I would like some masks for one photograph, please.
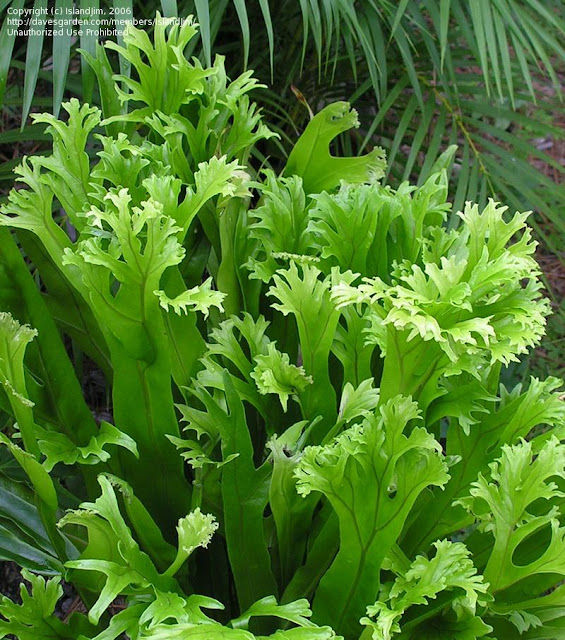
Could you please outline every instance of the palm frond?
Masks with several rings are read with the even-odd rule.
[[[315,66],[326,79],[334,77],[337,62],[345,56],[350,61],[350,73],[357,79],[360,69],[368,74],[378,99],[384,99],[389,82],[388,61],[400,55],[410,76],[414,90],[421,99],[421,85],[416,74],[423,54],[433,62],[433,71],[441,81],[454,80],[455,61],[450,54],[464,48],[468,56],[467,65],[480,66],[487,94],[514,99],[515,81],[511,63],[511,52],[520,63],[522,78],[534,98],[532,74],[538,69],[548,76],[558,89],[559,83],[552,61],[556,57],[563,59],[565,52],[560,40],[565,33],[562,1],[554,0],[542,3],[537,0],[447,0],[401,1],[393,4],[387,0],[369,0],[363,4],[342,0],[304,0],[275,3],[270,0],[260,0],[259,4],[237,0],[228,0],[205,2],[201,0],[178,0],[179,15],[196,14],[201,24],[203,50],[208,61],[213,49],[223,45],[208,27],[211,21],[222,23],[221,34],[241,37],[245,64],[249,56],[253,68],[258,52],[264,49],[264,35],[268,41],[271,74],[288,76],[286,63],[290,51],[280,43],[300,40],[301,72],[315,61]],[[257,26],[251,37],[248,28],[249,23]],[[273,56],[273,38],[277,44],[277,56]],[[262,35],[261,23],[266,30]]]
[[[14,52],[14,45],[17,41],[18,16],[26,4],[25,0],[1,0],[1,10],[9,9],[10,13],[6,12],[0,33],[0,108],[3,103],[3,97],[10,68],[25,58],[24,93],[22,108],[22,126],[26,122],[37,85],[38,78],[44,76],[53,86],[52,97],[52,108],[55,115],[59,113],[65,90],[69,88],[69,63],[80,43],[80,48],[94,54],[96,45],[99,40],[96,29],[103,29],[98,12],[101,7],[100,0],[78,0],[77,12],[82,21],[89,20],[88,24],[84,23],[79,43],[72,27],[68,22],[72,16],[73,0],[55,0],[56,11],[50,18],[59,16],[67,21],[60,25],[54,24],[57,33],[48,39],[44,38],[44,28],[47,17],[42,11],[48,7],[48,0],[34,0],[33,5],[34,15],[39,24],[34,25],[32,32],[27,36],[23,50]],[[132,21],[134,14],[133,0],[110,0],[102,6],[110,7],[114,10],[116,38],[121,43],[123,31],[128,20]],[[87,102],[93,101],[94,75],[88,64],[81,60],[81,88],[78,93]],[[175,0],[163,0],[168,12],[174,12],[177,5]],[[121,67],[120,72],[125,75],[129,75],[129,63],[120,58]],[[51,55],[45,54],[52,39]],[[107,12],[103,17],[107,20],[109,16]],[[23,24],[20,29],[26,31]]]
[[[63,98],[71,50],[71,40],[72,36],[70,31],[67,31],[63,34],[53,38],[53,112],[58,115]],[[60,15],[66,15],[73,5],[72,0],[56,0],[55,5],[56,12],[60,12]],[[27,112],[25,110],[22,119],[24,123],[27,116]]]
[[[23,121],[27,118],[34,93],[42,55],[46,18],[47,4],[47,0],[35,0],[33,9],[37,16],[38,26],[32,30],[28,38],[26,57],[26,67],[30,70],[25,75],[24,90],[23,115]]]
[[[560,174],[565,174],[565,167],[533,144],[532,139],[547,136],[557,139],[565,137],[562,130],[547,123],[555,106],[549,101],[536,106],[534,114],[530,114],[527,94],[516,94],[516,103],[523,106],[514,111],[506,102],[492,103],[484,93],[477,76],[466,74],[465,78],[459,80],[459,89],[466,92],[463,97],[451,95],[432,83],[426,83],[425,99],[423,107],[413,93],[405,91],[410,82],[407,76],[396,85],[393,99],[384,103],[373,118],[372,126],[366,133],[362,148],[372,140],[387,148],[389,165],[387,180],[395,184],[410,178],[424,181],[428,176],[435,160],[444,148],[454,143],[459,146],[452,174],[455,212],[462,209],[466,199],[485,203],[488,197],[493,197],[518,210],[535,210],[538,216],[532,221],[542,235],[544,229],[537,223],[550,219],[555,229],[565,233],[565,222],[562,213],[565,203],[565,191],[532,165],[532,159],[537,158]],[[454,217],[451,224],[456,225],[458,219]]]
[[[16,31],[12,23],[14,19],[7,13],[4,19],[0,33],[0,106],[2,103],[4,94],[14,46],[16,38]],[[11,3],[11,7],[17,12],[23,8],[24,0],[15,0]],[[3,4],[6,5],[5,1]]]
[[[278,3],[268,0],[161,0],[151,11],[161,8],[166,15],[196,15],[200,24],[203,53],[206,63],[211,63],[213,49],[222,48],[228,40],[233,44],[233,35],[241,42],[242,66],[261,67],[266,73],[265,81],[275,77],[286,87],[307,69],[314,66],[324,81],[340,82],[335,71],[344,57],[349,60],[349,71],[355,79],[368,75],[371,87],[380,103],[385,100],[390,82],[390,59],[402,59],[417,97],[422,102],[422,86],[417,75],[423,58],[432,62],[432,71],[442,84],[453,81],[456,61],[452,53],[460,51],[463,43],[468,57],[467,64],[480,66],[487,93],[514,100],[516,88],[510,53],[519,62],[522,80],[535,98],[532,78],[537,66],[558,87],[559,83],[552,61],[556,57],[563,60],[565,52],[560,40],[565,33],[562,2],[557,0],[426,0],[419,2],[408,0],[392,3],[388,0],[371,0],[355,4],[347,0],[288,0]],[[70,37],[66,33],[55,37],[53,47],[54,111],[58,111],[71,48]],[[39,37],[28,41],[26,80],[29,95],[33,91],[40,63],[38,59]],[[3,37],[0,42],[0,100],[12,54],[14,38]],[[123,19],[146,10],[129,0],[109,0]],[[86,99],[91,97],[93,77],[87,66],[82,66],[83,92]],[[79,44],[82,49],[93,52],[97,35],[85,31]],[[100,0],[79,0],[80,11],[100,7]],[[24,0],[1,0],[5,6],[22,7]],[[301,62],[298,66],[286,64],[293,56]],[[71,0],[56,0],[57,6],[68,6]],[[268,65],[257,64],[267,52]]]

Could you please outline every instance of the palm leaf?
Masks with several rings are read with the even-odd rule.
[[[32,34],[28,36],[28,40],[26,58],[26,69],[28,70],[25,75],[22,126],[25,122],[29,111],[34,93],[41,60],[46,19],[47,0],[35,0],[33,9],[37,14],[38,25],[32,29]]]
[[[161,4],[162,14],[166,17],[176,17],[178,9],[177,4],[175,0],[161,0]]]
[[[542,232],[539,221],[550,218],[555,229],[565,232],[565,221],[561,213],[565,204],[565,192],[550,179],[532,165],[531,159],[535,157],[561,174],[565,174],[565,166],[531,144],[533,138],[550,135],[556,138],[563,138],[563,132],[558,128],[544,123],[543,119],[550,119],[554,106],[550,103],[537,106],[533,117],[525,107],[515,112],[505,104],[490,101],[481,91],[474,76],[463,78],[459,83],[460,89],[465,88],[466,94],[462,99],[429,84],[423,108],[413,94],[406,92],[405,87],[410,84],[407,75],[403,81],[397,85],[395,99],[384,103],[374,119],[365,141],[370,137],[386,148],[389,155],[388,181],[397,183],[410,177],[421,182],[428,177],[434,161],[445,147],[454,142],[459,145],[453,174],[454,200],[454,211],[460,210],[466,200],[486,201],[488,196],[506,202],[513,208],[522,210],[533,209],[539,213],[532,223]],[[517,102],[524,104],[526,95],[516,94]]]
[[[53,38],[53,114],[58,115],[63,98],[71,49],[71,33],[67,30],[64,34]],[[56,11],[65,16],[72,6],[72,0],[56,0],[55,5]],[[83,42],[81,46],[85,46]]]
[[[16,37],[16,31],[11,23],[13,19],[7,14],[4,19],[0,33],[0,104],[1,106],[6,87],[8,73],[15,41]],[[23,8],[24,0],[15,0],[11,4],[12,8],[17,12]]]
[[[243,68],[262,51],[269,51],[269,77],[274,74],[286,76],[286,87],[292,80],[287,73],[288,47],[280,46],[282,40],[293,43],[301,32],[301,69],[309,65],[313,53],[318,72],[335,77],[334,70],[345,53],[349,60],[350,71],[356,79],[360,68],[369,74],[372,87],[380,102],[385,99],[389,82],[388,60],[400,55],[406,67],[416,95],[421,99],[422,89],[417,73],[419,58],[424,52],[433,63],[433,73],[445,79],[453,78],[454,63],[449,54],[465,43],[467,51],[480,66],[488,94],[494,84],[498,95],[514,99],[515,87],[508,46],[512,45],[524,81],[534,97],[532,74],[537,63],[558,87],[558,79],[551,59],[557,56],[562,60],[565,55],[560,39],[565,33],[562,1],[554,0],[542,3],[538,0],[439,0],[414,1],[402,0],[395,4],[385,0],[372,0],[362,3],[352,3],[348,0],[288,0],[277,7],[268,0],[261,0],[257,3],[243,0],[161,0],[160,5],[167,15],[195,14],[200,24],[205,62],[210,63],[218,35],[239,32],[243,47]],[[54,72],[57,81],[54,96],[55,112],[60,102],[62,81],[67,67],[68,38],[56,36],[54,45],[62,55],[54,57]],[[12,53],[13,40],[3,37],[0,46],[0,96]],[[32,55],[26,71],[28,88],[32,91],[38,64]],[[114,0],[113,7],[129,9],[123,17],[134,14],[132,0]],[[93,52],[96,35],[82,36],[80,47]],[[84,94],[89,97],[93,78],[84,66]],[[80,0],[80,9],[98,6],[98,0]],[[11,0],[11,7],[23,6],[23,0]],[[258,26],[251,37],[250,24]],[[37,39],[32,45],[32,52],[39,47]],[[280,42],[275,57],[275,40]]]
[[[197,17],[200,27],[200,32],[206,65],[210,67],[212,58],[211,53],[211,48],[212,44],[211,40],[209,4],[207,0],[194,0],[195,13]]]

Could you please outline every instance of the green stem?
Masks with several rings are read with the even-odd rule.
[[[237,267],[235,257],[235,246],[237,222],[243,202],[237,199],[232,199],[224,210],[219,213],[219,231],[221,247],[221,261],[218,270],[216,282],[219,290],[226,294],[223,304],[227,315],[237,314],[242,306],[242,300],[237,273]]]
[[[110,345],[114,367],[113,404],[115,424],[136,441],[139,453],[139,460],[135,459],[131,453],[120,451],[120,460],[126,480],[131,483],[135,494],[148,509],[159,524],[174,538],[174,527],[179,519],[188,513],[190,506],[190,487],[184,476],[183,462],[175,447],[167,438],[167,434],[179,437],[179,430],[173,404],[170,370],[162,360],[167,355],[159,352],[152,364],[130,358],[116,342]]]
[[[41,458],[41,454],[35,433],[33,413],[31,407],[23,405],[17,398],[10,397],[10,402],[14,415],[16,421],[20,430],[25,450],[32,455],[39,461]],[[25,390],[25,383],[22,390],[17,391],[23,395],[26,395]]]

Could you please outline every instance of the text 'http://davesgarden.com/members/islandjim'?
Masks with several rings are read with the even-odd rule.
[[[30,37],[42,35],[49,36],[93,37],[102,38],[120,36],[126,25],[130,23],[139,28],[146,28],[154,25],[157,20],[166,20],[168,25],[175,21],[180,25],[186,18],[138,18],[133,16],[130,7],[110,7],[106,8],[90,7],[59,7],[34,7],[26,8],[8,7],[7,12],[7,36],[19,36]]]

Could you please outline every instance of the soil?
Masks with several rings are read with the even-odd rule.
[[[21,603],[20,592],[20,585],[22,581],[20,569],[16,563],[12,562],[0,562],[0,594],[6,596],[14,602]]]
[[[15,562],[0,562],[0,595],[8,598],[18,604],[22,603],[20,591],[22,584],[29,588],[29,583],[22,578],[20,568]],[[86,611],[74,589],[71,585],[63,581],[61,585],[63,589],[63,594],[56,605],[55,615],[64,621],[73,611],[79,609]],[[5,637],[9,640],[16,640],[15,636],[9,635]]]
[[[541,242],[536,253],[536,259],[543,273],[546,284],[546,292],[551,302],[553,314],[548,320],[547,333],[539,348],[532,354],[530,365],[531,372],[546,378],[549,374],[565,379],[565,338],[564,334],[565,312],[565,234],[548,225],[543,230],[546,235],[555,238],[553,252],[549,251]],[[565,136],[558,138],[551,136],[546,136],[532,141],[537,149],[547,154],[561,166],[565,168]],[[565,176],[554,167],[534,157],[530,163],[553,181],[565,187]],[[560,107],[553,114],[552,125],[558,127],[565,132],[565,115]],[[536,86],[537,91],[545,96],[551,101],[555,101],[555,89],[545,84]],[[565,87],[565,75],[560,74],[561,85]]]

